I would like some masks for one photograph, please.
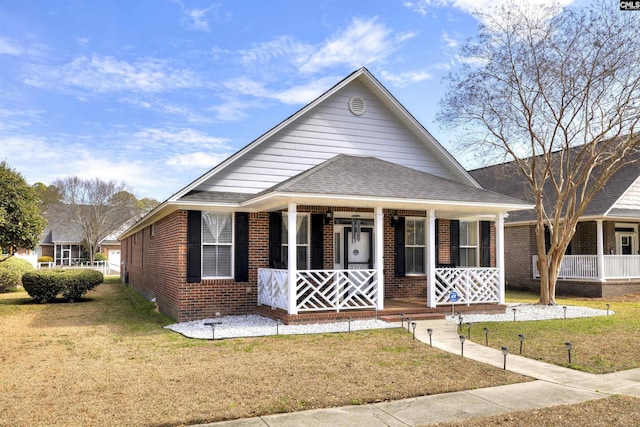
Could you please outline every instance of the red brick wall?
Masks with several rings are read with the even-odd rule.
[[[150,226],[123,241],[121,247],[121,260],[125,261],[129,284],[148,299],[155,298],[160,310],[178,321],[183,321],[213,317],[217,314],[240,314],[252,312],[257,303],[257,272],[259,268],[268,268],[269,239],[268,212],[249,213],[249,281],[237,283],[232,279],[204,280],[200,283],[186,283],[186,257],[187,211],[177,211],[155,223],[153,236]],[[426,299],[427,291],[426,275],[395,278],[395,257],[394,230],[389,221],[395,210],[384,210],[384,268],[386,297],[422,297]],[[439,223],[439,261],[446,264],[450,261],[450,235],[449,220],[441,219]],[[332,223],[324,226],[324,267],[332,270],[334,263],[334,236]],[[297,206],[300,213],[326,213],[327,210],[372,213],[372,209],[357,209],[345,207]],[[425,217],[425,211],[397,211],[399,216]],[[495,227],[492,228],[492,265],[495,265]]]

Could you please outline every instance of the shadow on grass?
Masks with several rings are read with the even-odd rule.
[[[29,326],[40,328],[107,326],[115,333],[122,335],[147,335],[169,333],[162,327],[173,322],[172,319],[156,311],[155,305],[147,301],[129,286],[122,284],[116,275],[115,279],[107,277],[103,283],[87,293],[81,300],[74,302],[69,302],[62,298],[57,298],[44,304],[34,302],[23,289],[9,294],[0,294],[0,314],[13,315],[28,314],[32,315]]]

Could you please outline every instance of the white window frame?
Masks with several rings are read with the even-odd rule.
[[[220,211],[202,211],[201,218],[201,277],[204,279],[232,279],[234,270],[234,254],[235,222],[235,217],[232,212]],[[205,214],[222,214],[229,215],[231,220],[231,242],[206,243],[204,238],[205,224],[204,225],[205,218]],[[214,246],[226,246],[230,247],[229,274],[224,276],[206,275],[204,267],[204,248]]]
[[[478,267],[480,264],[479,260],[480,244],[480,238],[479,234],[480,232],[479,221],[470,221],[460,220],[460,236],[459,250],[460,254],[459,258],[461,267]],[[475,224],[475,236],[473,236],[475,240],[475,245],[468,244],[464,245],[462,243],[462,224]],[[461,261],[462,261],[462,250],[468,250],[470,249],[475,249],[474,265],[463,265]],[[468,225],[465,226],[466,234],[466,239],[468,243],[470,235],[468,231],[469,229]]]
[[[422,276],[426,275],[426,265],[427,245],[427,241],[426,237],[427,233],[426,226],[427,228],[426,218],[422,217],[405,217],[405,266],[406,276]],[[409,273],[409,269],[407,264],[408,258],[407,260],[406,249],[408,248],[423,248],[423,261],[422,259],[423,272],[413,272]],[[423,226],[423,244],[409,244],[408,239],[408,231],[409,227],[408,223],[411,221],[416,222],[422,222]]]
[[[296,254],[298,248],[305,247],[306,257],[306,265],[304,266],[297,265],[297,270],[308,270],[310,263],[310,213],[296,213],[296,222],[297,224],[298,218],[307,217],[306,232],[306,243],[303,244],[297,243],[297,232],[296,235]],[[283,260],[286,253],[288,256],[288,237],[287,239],[282,231],[281,242],[281,252],[283,255]],[[282,226],[281,230],[288,226],[288,213],[283,211],[282,216]],[[288,258],[287,260],[287,267],[288,265]]]

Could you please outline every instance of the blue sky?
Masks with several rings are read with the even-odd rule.
[[[501,0],[383,0],[375,1],[239,0],[229,1],[155,0],[118,1],[96,0],[3,0],[0,4],[0,157],[29,181],[48,184],[59,177],[76,176],[123,182],[139,197],[166,198],[280,122],[359,67],[366,66],[447,149],[453,149],[453,136],[433,121],[444,90],[442,77],[458,65],[457,47],[475,32],[478,24],[471,7],[485,8]]]

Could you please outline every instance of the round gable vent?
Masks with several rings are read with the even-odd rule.
[[[356,97],[352,97],[349,101],[349,110],[355,115],[359,116],[363,114],[365,114],[364,113],[366,109],[366,104],[364,99],[360,97],[354,96]]]

